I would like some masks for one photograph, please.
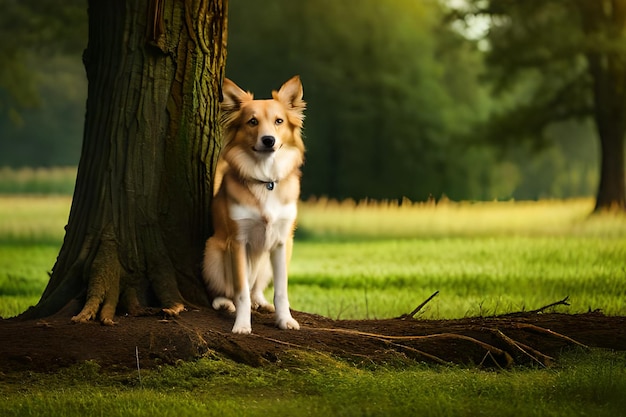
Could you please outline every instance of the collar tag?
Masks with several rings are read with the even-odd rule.
[[[275,186],[275,182],[267,182],[266,185],[266,189],[270,191],[272,191],[273,190]]]

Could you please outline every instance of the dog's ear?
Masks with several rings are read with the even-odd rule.
[[[229,112],[238,110],[241,106],[242,102],[253,99],[253,95],[249,92],[244,91],[233,82],[229,79],[225,78],[222,87],[223,100],[221,106],[224,111]]]
[[[303,96],[303,89],[302,84],[298,75],[296,75],[283,84],[279,90],[272,93],[273,98],[285,104],[289,109],[293,110],[303,118],[303,112],[306,107],[306,103],[302,100]]]

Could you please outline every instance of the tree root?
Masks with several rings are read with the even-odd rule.
[[[104,325],[115,325],[114,318],[119,298],[120,290],[120,277],[123,269],[119,261],[117,244],[112,233],[104,231],[96,255],[91,265],[89,281],[87,291],[87,298],[84,306],[80,313],[70,319],[75,323],[85,323],[99,316],[100,322]]]
[[[535,349],[514,340],[504,334],[501,330],[497,329],[489,329],[494,335],[503,340],[506,344],[512,348],[513,352],[519,352],[529,358],[534,362],[538,364],[543,367],[548,367],[554,360],[554,358],[544,354]]]
[[[503,350],[489,344],[468,336],[454,333],[441,333],[426,335],[399,336],[379,334],[338,328],[316,328],[310,330],[317,331],[339,333],[347,335],[375,339],[393,347],[412,352],[417,354],[425,358],[430,361],[441,364],[450,364],[451,362],[437,356],[404,344],[398,342],[418,342],[433,341],[438,339],[442,340],[461,341],[476,345],[486,350],[499,366],[510,366],[513,362],[511,356]]]
[[[515,325],[517,328],[533,330],[534,331],[542,334],[546,334],[562,339],[568,343],[588,350],[590,347],[569,337],[564,335],[545,328],[530,324],[524,323],[519,323]]]

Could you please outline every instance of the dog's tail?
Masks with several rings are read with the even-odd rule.
[[[233,273],[232,260],[232,256],[226,247],[226,243],[213,237],[207,240],[205,249],[202,274],[205,285],[208,292],[211,297],[225,297],[232,300],[234,296]]]

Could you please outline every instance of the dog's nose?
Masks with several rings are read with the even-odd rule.
[[[274,146],[275,142],[275,138],[272,136],[263,136],[261,139],[261,140],[263,144],[266,148],[270,148]]]

